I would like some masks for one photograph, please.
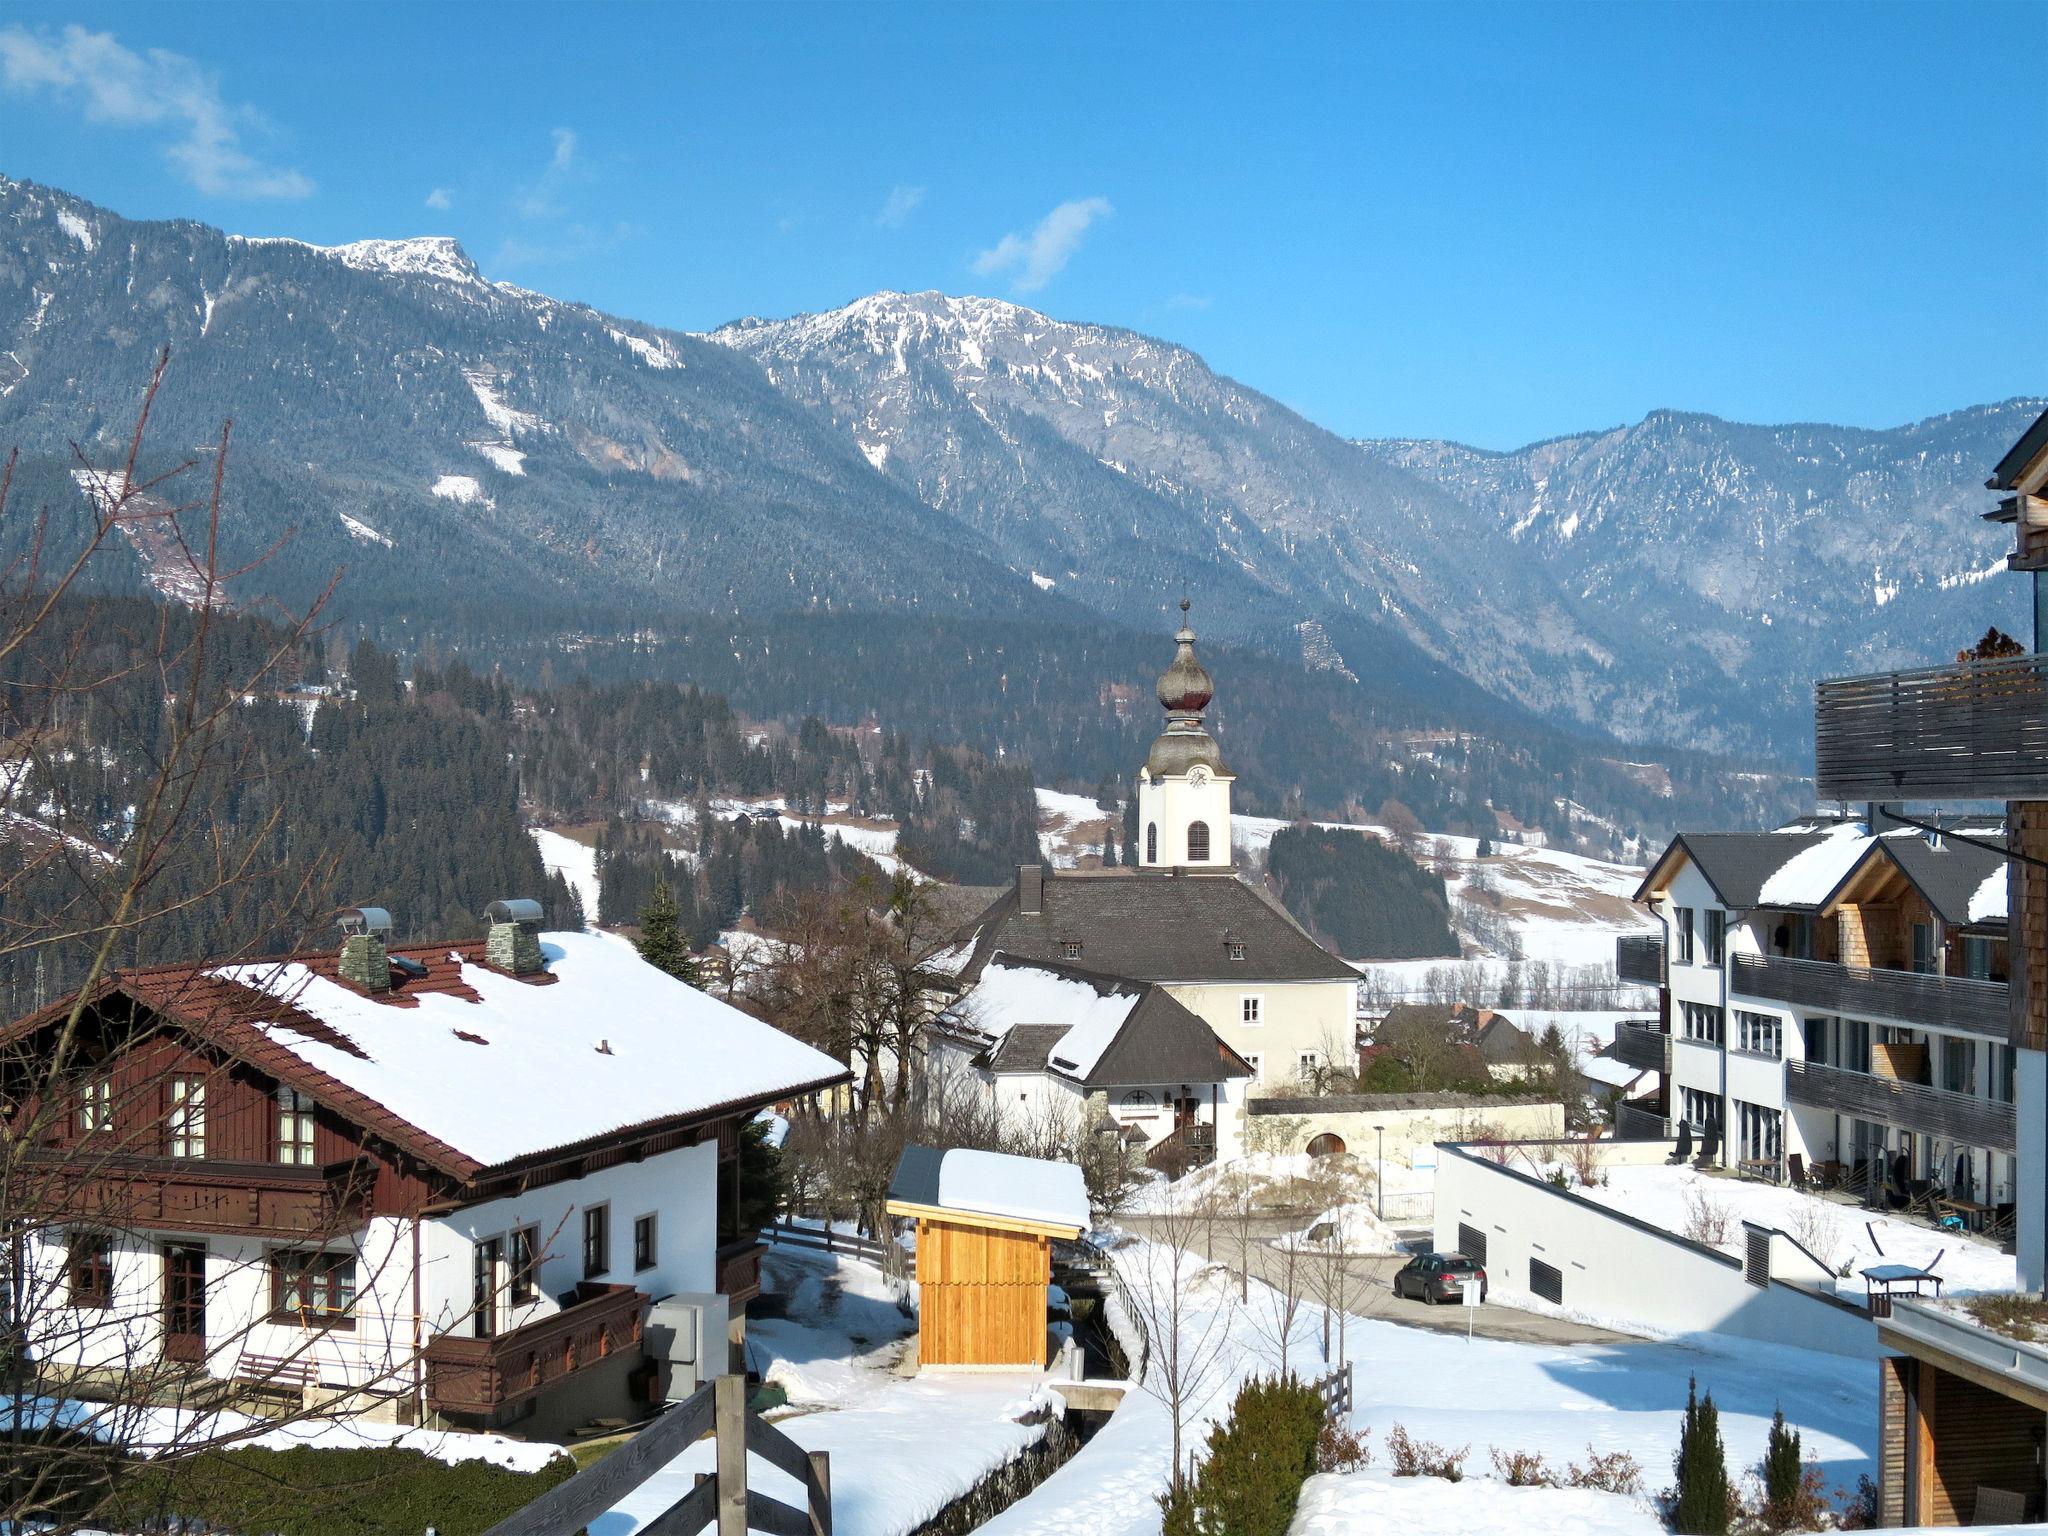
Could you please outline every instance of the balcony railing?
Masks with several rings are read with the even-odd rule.
[[[2008,1038],[2011,1025],[2009,991],[2005,983],[1844,965],[1831,962],[1738,954],[1731,956],[1730,993],[1868,1019],[1873,1018],[1966,1032],[2002,1041]]]
[[[1672,1038],[1652,1021],[1629,1020],[1620,1022],[1616,1032],[1613,1058],[1628,1067],[1669,1074],[1672,1066]]]
[[[733,1305],[740,1306],[760,1292],[760,1267],[764,1246],[757,1238],[750,1236],[721,1246],[716,1253],[716,1290],[727,1297]]]
[[[25,1181],[18,1192],[23,1204],[45,1213],[86,1218],[115,1228],[182,1233],[219,1233],[285,1239],[330,1235],[353,1230],[369,1217],[370,1171],[354,1160],[314,1166],[93,1153],[89,1144],[67,1149],[37,1150],[24,1160]]]
[[[482,1418],[625,1352],[639,1353],[645,1297],[632,1286],[586,1282],[576,1287],[573,1304],[557,1313],[486,1339],[450,1333],[435,1336],[424,1348],[428,1407],[438,1412]]]
[[[1789,1102],[1829,1110],[1875,1123],[1942,1137],[1969,1146],[2012,1152],[2016,1145],[2016,1118],[2013,1105],[1841,1068],[1793,1060],[1786,1062],[1786,1095]]]
[[[1615,1139],[1625,1141],[1667,1140],[1672,1134],[1670,1122],[1656,1111],[1625,1103],[1616,1106],[1614,1113]]]
[[[1657,986],[1664,985],[1664,942],[1663,938],[1641,935],[1625,935],[1616,938],[1616,973],[1621,981]]]
[[[2034,655],[1929,669],[1821,681],[1816,688],[1816,782],[1822,799],[2048,799],[2048,656]]]

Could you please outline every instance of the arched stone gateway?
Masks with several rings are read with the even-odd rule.
[[[1306,1150],[1311,1157],[1322,1158],[1343,1155],[1347,1150],[1344,1140],[1333,1133],[1325,1132],[1315,1136],[1308,1142]]]

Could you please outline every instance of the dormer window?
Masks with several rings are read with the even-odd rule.
[[[1243,962],[1246,958],[1246,945],[1243,941],[1231,940],[1227,942],[1228,960],[1235,962]]]
[[[1083,941],[1076,939],[1061,939],[1060,944],[1062,959],[1073,960],[1081,959],[1083,953]]]

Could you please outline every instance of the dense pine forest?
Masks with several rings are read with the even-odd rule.
[[[1336,953],[1355,959],[1395,960],[1458,956],[1461,950],[1451,929],[1443,882],[1396,848],[1356,831],[1303,825],[1281,828],[1273,837],[1267,856],[1268,877],[1289,912]]]

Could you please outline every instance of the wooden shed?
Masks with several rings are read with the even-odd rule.
[[[1048,1364],[1047,1292],[1051,1273],[1051,1242],[1077,1237],[1089,1222],[1085,1183],[1076,1165],[987,1152],[909,1146],[903,1152],[890,1188],[887,1212],[917,1222],[916,1276],[919,1288],[920,1366],[959,1369],[1044,1369]]]

